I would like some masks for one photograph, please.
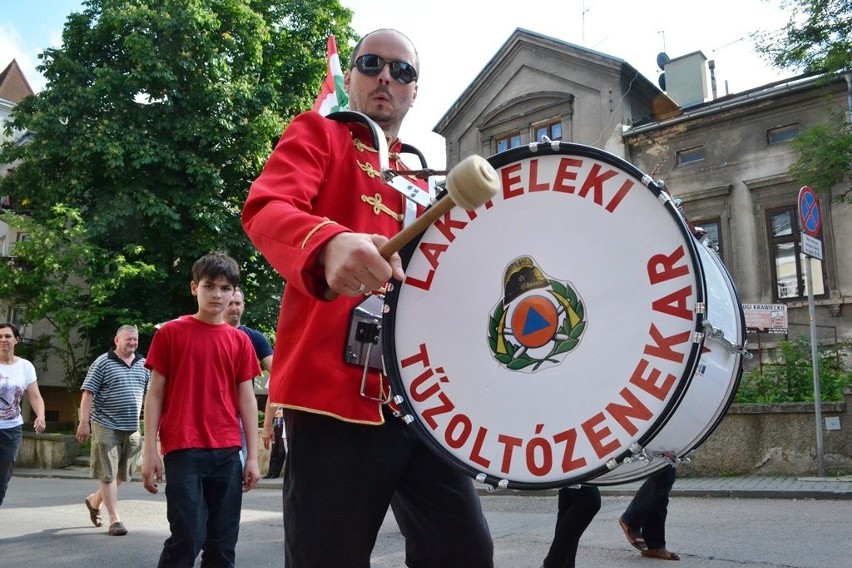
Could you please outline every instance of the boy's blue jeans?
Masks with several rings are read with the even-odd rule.
[[[157,568],[185,567],[192,568],[198,553],[203,549],[201,567],[235,567],[235,549],[238,538],[242,496],[242,469],[238,447],[221,449],[192,449],[173,451],[164,456],[166,483],[167,516],[170,526],[171,535],[165,542]]]

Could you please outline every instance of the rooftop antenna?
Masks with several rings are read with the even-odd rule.
[[[660,31],[656,32],[662,36],[663,49],[661,50],[664,52],[666,52],[665,33],[665,31],[663,30],[658,30]]]
[[[582,25],[581,34],[581,45],[585,47],[585,17],[586,13],[591,9],[586,7],[585,0],[583,0],[581,10],[581,27]]]
[[[746,39],[749,36],[743,36],[739,38],[731,41],[719,47],[712,50],[713,57],[711,69],[711,78],[713,83],[714,91],[714,98],[716,98],[715,87],[715,65],[716,53],[721,50],[725,48],[738,43]],[[728,81],[726,78],[725,83],[725,95],[730,95]]]

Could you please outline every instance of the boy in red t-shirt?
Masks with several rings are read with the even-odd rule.
[[[239,280],[239,268],[233,259],[223,253],[210,253],[197,260],[192,267],[191,294],[197,297],[198,312],[165,323],[154,335],[145,364],[152,372],[144,407],[143,485],[151,493],[156,493],[166,468],[168,481],[165,488],[171,536],[165,541],[158,567],[191,566],[202,548],[204,565],[234,566],[243,492],[254,488],[260,477],[257,455],[257,427],[245,427],[248,452],[243,469],[240,458],[241,439],[239,416],[256,418],[257,408],[252,379],[261,372],[248,335],[226,323],[225,314]]]

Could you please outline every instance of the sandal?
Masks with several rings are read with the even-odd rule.
[[[666,560],[678,561],[680,559],[679,555],[666,549],[650,549],[648,550],[643,550],[640,554],[644,557]]]
[[[638,550],[643,551],[647,551],[647,545],[642,537],[636,534],[626,523],[621,516],[618,521],[622,529],[629,544]]]
[[[100,510],[92,506],[87,497],[84,501],[87,508],[89,512],[91,522],[97,527],[101,527],[103,524],[102,518],[100,514]]]
[[[108,534],[112,536],[122,536],[127,534],[127,530],[122,522],[116,522],[109,526]]]

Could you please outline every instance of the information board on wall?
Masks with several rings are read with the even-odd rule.
[[[787,334],[788,329],[787,304],[742,304],[745,320],[747,330],[775,334]]]

